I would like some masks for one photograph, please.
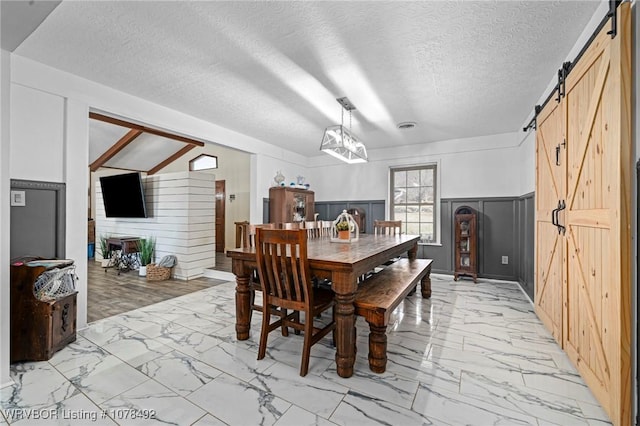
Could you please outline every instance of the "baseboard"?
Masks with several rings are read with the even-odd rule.
[[[204,271],[203,276],[209,278],[228,281],[235,281],[235,276],[233,273],[222,271],[217,270],[209,268],[205,268]]]

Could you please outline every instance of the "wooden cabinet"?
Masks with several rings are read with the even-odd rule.
[[[74,261],[59,262],[54,265],[38,266],[29,266],[29,262],[25,260],[18,260],[11,265],[10,277],[11,281],[10,296],[10,362],[27,361],[41,361],[50,359],[55,352],[61,349],[67,344],[76,340],[76,316],[77,306],[76,291],[54,300],[39,300],[34,293],[34,285],[41,274],[50,269],[61,268],[72,265]]]
[[[271,187],[269,193],[270,197],[269,204],[269,222],[274,223],[281,223],[309,221],[314,219],[314,192],[309,190],[286,187]]]
[[[457,281],[460,276],[471,276],[476,283],[477,277],[477,216],[474,210],[466,206],[457,208],[454,215],[455,231],[455,256],[454,279]]]

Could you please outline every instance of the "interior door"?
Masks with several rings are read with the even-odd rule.
[[[216,252],[224,253],[225,245],[225,196],[226,198],[225,186],[226,180],[215,180],[215,230]]]
[[[539,114],[537,118],[536,145],[536,223],[535,230],[536,234],[535,293],[535,311],[560,346],[563,341],[563,300],[565,282],[563,273],[564,245],[563,233],[554,224],[559,202],[564,199],[566,177],[564,172],[566,161],[565,136],[564,132],[565,104],[551,100]]]
[[[631,202],[630,85],[630,24],[628,3],[623,3],[618,9],[618,34],[613,39],[607,33],[608,27],[603,29],[571,72],[566,82],[567,126],[567,173],[566,210],[561,220],[566,221],[567,261],[567,292],[564,312],[565,320],[564,349],[615,425],[631,424],[631,313],[630,309],[631,279],[630,208]]]

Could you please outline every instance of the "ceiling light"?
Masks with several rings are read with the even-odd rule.
[[[361,163],[367,162],[368,159],[365,145],[351,132],[351,112],[357,108],[345,97],[336,99],[343,106],[341,124],[327,127],[324,132],[320,150],[326,153],[350,164]],[[343,126],[344,116],[344,110],[349,111],[349,130]]]

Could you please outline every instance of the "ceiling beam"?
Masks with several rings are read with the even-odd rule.
[[[163,161],[148,171],[147,170],[147,175],[151,175],[154,174],[166,166],[179,158],[188,152],[196,146],[193,145],[187,145],[168,158]]]
[[[89,118],[121,126],[139,130],[146,133],[152,134],[174,140],[201,147],[204,146],[204,142],[199,141],[186,137],[173,134],[159,130],[136,124],[97,113],[89,112]]]
[[[90,165],[90,171],[94,172],[112,158],[136,138],[143,133],[141,130],[132,129],[126,134]]]

